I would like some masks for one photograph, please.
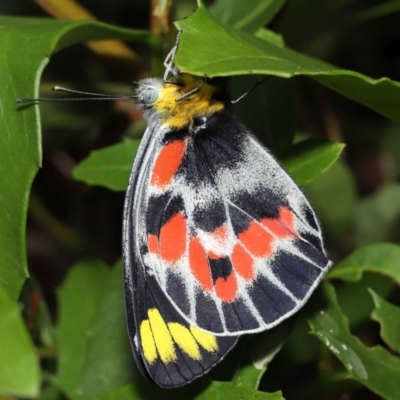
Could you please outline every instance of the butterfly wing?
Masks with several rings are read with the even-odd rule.
[[[144,273],[154,278],[162,292],[187,323],[217,335],[228,337],[269,329],[297,311],[306,301],[331,265],[324,251],[320,227],[315,214],[303,193],[266,150],[238,123],[225,111],[213,115],[190,131],[168,132],[160,136],[148,165],[145,178],[140,185],[144,195],[133,203],[134,213],[141,215],[141,228],[137,232],[136,251],[140,252]]]
[[[186,384],[210,370],[213,366],[222,360],[224,356],[237,342],[238,337],[218,337],[199,329],[182,317],[165,292],[148,263],[148,252],[147,241],[143,243],[143,232],[147,232],[147,224],[156,216],[147,214],[153,212],[148,207],[148,183],[154,163],[154,155],[159,155],[164,147],[159,139],[168,133],[157,124],[150,124],[144,136],[133,167],[126,197],[124,216],[123,249],[124,263],[124,278],[127,324],[133,353],[137,364],[142,374],[162,387],[171,388]]]

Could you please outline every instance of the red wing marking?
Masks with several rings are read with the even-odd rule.
[[[299,236],[298,235],[294,226],[295,219],[295,215],[289,209],[282,207],[280,207],[279,212],[279,219],[282,224],[295,236]]]
[[[158,254],[159,248],[158,236],[150,234],[148,236],[148,248],[149,252],[154,254]]]
[[[212,232],[212,237],[213,235],[214,240],[218,241],[222,243],[226,242],[228,239],[228,235],[229,233],[226,222],[224,224],[217,228]]]
[[[222,257],[221,256],[221,255],[214,253],[216,252],[210,251],[207,254],[208,258],[216,260]]]
[[[169,185],[174,175],[178,169],[180,165],[185,152],[186,145],[185,141],[181,140],[175,140],[162,148],[162,149],[157,157],[152,173],[150,183],[151,185],[156,186],[163,188]]]
[[[251,257],[239,243],[236,243],[234,247],[232,252],[231,259],[233,267],[238,274],[245,280],[249,280],[253,279],[255,274],[254,267],[253,259]]]
[[[264,218],[261,222],[265,227],[275,235],[280,238],[284,239],[293,236],[298,236],[298,235],[294,227],[294,221],[295,217],[293,213],[288,209],[280,206],[279,211],[279,215],[278,219],[272,219]]]
[[[235,274],[232,272],[229,276],[225,278],[221,277],[218,278],[215,283],[215,292],[218,297],[225,302],[229,302],[235,300],[238,287],[237,280]]]
[[[195,237],[191,237],[189,244],[189,261],[191,270],[193,274],[204,290],[208,291],[212,291],[213,284],[209,266],[205,251],[201,243],[199,238]]]
[[[265,257],[271,255],[272,251],[273,236],[269,234],[266,230],[257,223],[255,221],[251,221],[249,226],[246,231],[243,232],[238,235],[239,239],[248,250],[251,253],[256,257]]]
[[[186,249],[187,231],[187,223],[185,217],[182,213],[178,212],[171,217],[162,227],[160,231],[160,254],[163,259],[168,262],[173,264],[181,258],[184,254]]]
[[[229,245],[229,231],[228,227],[226,223],[225,223],[220,226],[216,228],[213,232],[205,232],[203,233],[207,241],[212,245],[208,249],[207,255],[212,259],[217,259],[227,255],[227,249]]]

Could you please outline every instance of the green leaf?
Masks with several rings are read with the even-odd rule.
[[[398,245],[386,243],[380,243],[363,246],[357,249],[343,260],[336,264],[327,277],[331,279],[335,278],[351,282],[357,281],[361,279],[363,273],[367,271],[373,272],[377,272],[395,279],[398,282],[400,282],[400,246]]]
[[[261,26],[266,26],[274,17],[284,4],[286,0],[254,0],[250,1],[244,0],[217,0],[210,9],[211,14],[221,23],[223,24],[232,26],[237,29],[241,29],[245,31],[252,32],[259,28]]]
[[[148,382],[139,387],[135,385],[126,385],[99,397],[96,397],[96,400],[131,400],[154,399],[172,400],[181,399],[212,400],[221,400],[225,399],[234,400],[252,399],[257,400],[285,400],[282,396],[281,392],[267,393],[250,389],[243,384],[240,380],[235,380],[234,383],[228,382],[210,382],[204,379],[200,379],[182,388],[167,390],[158,387]]]
[[[344,70],[319,60],[297,52],[288,48],[282,48],[231,27],[222,26],[215,20],[199,0],[199,6],[194,15],[177,23],[178,28],[182,30],[179,46],[175,61],[180,70],[200,76],[206,75],[210,77],[219,76],[229,76],[243,74],[263,74],[274,75],[286,78],[301,75],[305,75],[346,96],[365,105],[389,118],[400,121],[400,83],[387,78],[373,79],[354,71]]]
[[[282,35],[278,34],[275,32],[269,29],[264,28],[260,28],[255,32],[255,36],[261,39],[271,43],[276,46],[280,47],[284,47],[285,43]]]
[[[289,320],[270,330],[257,335],[251,338],[252,345],[249,346],[246,352],[246,356],[243,360],[238,372],[237,377],[243,384],[252,389],[258,389],[262,377],[267,369],[269,363],[273,360],[275,356],[281,349],[291,330],[293,324],[293,320]]]
[[[98,302],[96,311],[89,329],[86,355],[84,365],[72,398],[82,400],[92,399],[138,379],[139,373],[135,365],[128,338],[125,317],[124,296],[123,292],[121,262],[107,275],[107,281],[102,291]]]
[[[394,290],[396,289],[396,283],[387,276],[368,272],[366,272],[358,282],[344,282],[336,287],[336,291],[337,297],[341,308],[349,320],[350,329],[353,330],[365,327],[366,323],[370,322],[370,316],[374,309],[374,305],[368,292],[368,289],[372,289],[381,296],[386,297]]]
[[[400,185],[397,183],[390,183],[383,186],[376,192],[371,195],[360,200],[356,214],[356,225],[358,240],[358,244],[363,245],[371,243],[395,240],[399,238],[398,224],[400,220]]]
[[[111,275],[112,272],[102,261],[82,261],[73,266],[63,283],[62,287],[58,290],[57,297],[59,309],[59,322],[56,330],[58,347],[57,360],[57,374],[54,378],[54,383],[66,393],[70,393],[76,386],[78,378],[82,370],[85,360],[92,321],[104,293],[105,284]]]
[[[287,171],[296,181],[300,185],[304,185],[310,182],[323,173],[338,159],[345,146],[344,144],[339,143],[325,139],[308,139],[296,144],[289,149],[286,153],[282,154],[281,159],[283,165]]]
[[[2,287],[0,287],[0,341],[1,345],[0,368],[0,396],[7,393],[15,396],[28,397],[37,397],[40,383],[39,366],[39,362],[28,332],[21,318],[19,306],[11,301]]]
[[[73,172],[74,178],[78,180],[83,181],[89,184],[103,186],[110,189],[123,191],[127,188],[130,172],[132,168],[133,162],[140,143],[140,139],[125,139],[123,142],[103,149],[94,151],[75,168]]]
[[[40,396],[40,400],[60,400],[62,397],[63,399],[62,394],[58,388],[54,386],[48,385],[46,385],[42,388]]]
[[[304,190],[315,208],[319,216],[327,238],[336,243],[340,246],[343,241],[343,236],[347,233],[353,222],[355,210],[356,191],[354,180],[346,164],[339,158],[329,170],[304,187]]]
[[[348,373],[348,377],[361,383],[377,394],[386,399],[397,399],[400,392],[400,359],[393,356],[386,350],[379,346],[371,348],[365,347],[361,341],[350,333],[348,328],[347,321],[338,305],[333,286],[325,282],[321,287],[320,293],[323,295],[326,305],[323,309],[309,319],[309,324],[311,328],[311,333],[321,340],[338,359],[342,362]]]
[[[0,46],[3,50],[0,60],[0,83],[2,88],[0,102],[0,118],[2,122],[0,137],[0,179],[4,189],[0,196],[1,205],[0,216],[0,248],[1,284],[11,298],[17,299],[21,286],[28,275],[26,266],[25,235],[25,225],[29,193],[32,180],[41,164],[41,142],[39,108],[36,104],[16,105],[17,97],[37,97],[40,76],[51,55],[64,47],[90,40],[115,39],[140,40],[154,45],[154,40],[150,33],[115,27],[95,21],[81,21],[69,22],[35,18],[16,18],[2,16],[0,20]]]
[[[375,309],[372,314],[372,319],[380,323],[381,327],[381,331],[380,333],[382,338],[388,346],[392,349],[400,353],[400,338],[399,334],[400,330],[400,308],[390,303],[385,300],[372,290],[369,290],[373,300],[375,307]]]

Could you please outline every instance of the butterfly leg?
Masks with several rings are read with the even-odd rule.
[[[174,64],[174,60],[176,52],[178,48],[179,40],[180,35],[182,31],[178,31],[174,46],[173,47],[167,56],[164,62],[165,70],[164,77],[164,81],[167,81],[168,75],[171,73],[173,76],[178,77],[179,75],[179,71],[175,68]]]

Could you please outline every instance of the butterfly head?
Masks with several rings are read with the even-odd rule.
[[[163,88],[164,84],[162,80],[157,78],[145,78],[136,83],[138,85],[135,91],[134,97],[136,100],[136,108],[145,110],[152,109],[157,101]]]
[[[163,124],[172,129],[181,129],[191,125],[195,119],[207,117],[225,108],[225,102],[215,97],[218,89],[203,78],[194,76],[187,74],[182,74],[174,81],[165,81],[155,78],[149,78],[139,81],[135,94],[137,108],[144,110],[144,118],[149,119],[156,116],[160,118]]]

